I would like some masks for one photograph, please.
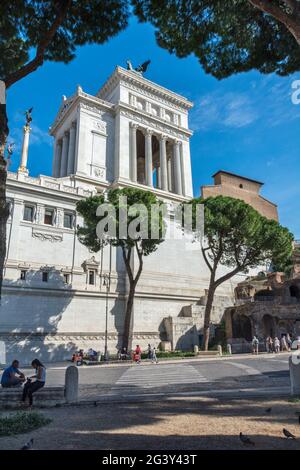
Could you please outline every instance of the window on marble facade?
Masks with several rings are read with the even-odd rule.
[[[73,214],[71,213],[64,213],[64,228],[72,229],[73,227]]]
[[[48,282],[49,278],[49,273],[46,271],[45,270],[42,274],[42,281],[44,282]]]
[[[24,221],[33,222],[34,216],[34,206],[25,204],[24,208],[23,219]]]
[[[21,270],[20,275],[20,280],[24,281],[26,280],[27,270]]]
[[[95,271],[93,270],[89,270],[88,275],[88,284],[91,285],[95,285],[96,275]]]
[[[45,208],[44,220],[44,224],[49,225],[54,225],[54,209],[49,208]]]
[[[64,275],[63,273],[64,283],[66,284],[70,284],[70,274],[66,273]]]

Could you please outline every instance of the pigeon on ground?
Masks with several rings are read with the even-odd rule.
[[[241,442],[245,445],[249,445],[253,446],[256,444],[247,436],[242,434],[242,433],[241,431],[239,435]]]
[[[289,432],[287,429],[283,428],[283,431],[282,431],[285,437],[289,438],[290,439],[296,439],[296,436]]]
[[[272,411],[272,407],[268,408],[265,410],[266,413],[270,413]]]
[[[34,441],[32,437],[20,450],[31,450],[33,446],[33,441]]]

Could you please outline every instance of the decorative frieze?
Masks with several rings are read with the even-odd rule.
[[[120,114],[136,122],[138,122],[146,127],[150,127],[153,128],[159,132],[165,134],[170,135],[175,138],[180,140],[189,141],[189,137],[183,133],[177,131],[170,126],[164,125],[155,121],[150,118],[147,118],[138,114],[139,113],[134,113],[127,110],[121,109]]]

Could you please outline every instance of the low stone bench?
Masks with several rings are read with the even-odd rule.
[[[199,351],[197,355],[198,356],[218,356],[220,355],[218,350],[214,350],[212,351]]]
[[[61,386],[62,387],[45,387],[39,390],[33,395],[34,399],[34,405],[38,407],[52,407],[66,403],[65,394],[65,387]],[[22,403],[21,402],[23,387],[14,387],[6,388],[0,387],[0,408],[16,408],[21,407]]]

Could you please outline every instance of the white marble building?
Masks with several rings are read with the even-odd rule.
[[[28,176],[26,151],[23,155],[19,171],[8,175],[7,190],[11,206],[7,235],[7,253],[3,301],[0,310],[0,340],[5,341],[8,361],[16,356],[27,362],[37,355],[47,361],[69,358],[74,349],[91,347],[104,351],[106,301],[108,301],[108,348],[114,353],[121,340],[127,289],[126,276],[122,258],[117,250],[107,247],[94,256],[77,239],[74,228],[83,222],[75,211],[75,205],[80,199],[112,187],[134,187],[149,189],[169,204],[170,210],[178,203],[193,197],[190,152],[190,140],[192,133],[188,124],[188,114],[193,104],[186,99],[148,80],[136,72],[117,67],[95,96],[87,94],[79,86],[74,95],[63,100],[51,130],[54,141],[53,175],[34,178]],[[157,252],[145,259],[143,274],[138,285],[134,305],[133,342],[144,347],[149,343],[157,345],[163,340],[171,340],[173,348],[189,348],[199,343],[208,278],[208,271],[199,251],[188,250],[185,242],[178,240],[167,240],[158,248]],[[224,306],[232,303],[233,285],[229,282],[220,287],[218,304],[215,308],[214,320],[219,322]],[[111,280],[108,293],[103,282],[105,275],[109,275]]]

